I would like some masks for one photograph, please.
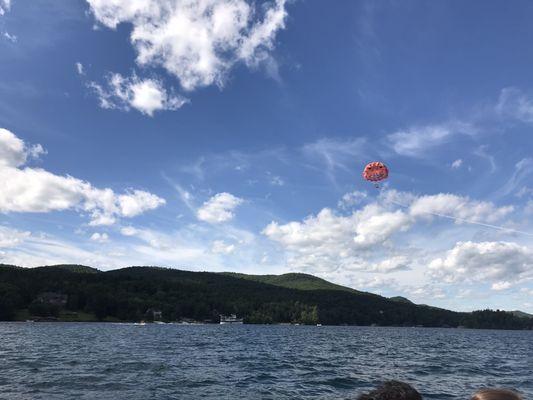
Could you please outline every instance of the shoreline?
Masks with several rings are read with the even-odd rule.
[[[248,326],[262,326],[266,327],[270,326],[283,327],[311,327],[322,328],[326,327],[343,328],[386,328],[395,329],[399,328],[410,329],[428,329],[451,330],[496,331],[532,331],[533,329],[508,329],[486,328],[456,327],[428,326],[404,326],[386,325],[382,326],[374,325],[321,325],[323,324],[313,325],[282,323],[263,324],[255,323],[231,324],[209,323],[198,322],[196,323],[165,322],[144,322],[144,323],[132,321],[102,321],[94,320],[90,321],[84,320],[12,320],[10,321],[0,321],[0,324],[95,324],[118,325],[147,326],[159,326],[163,325],[167,326],[171,325],[176,326],[225,326],[229,325]]]

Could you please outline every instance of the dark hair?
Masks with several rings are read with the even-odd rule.
[[[360,400],[422,400],[420,393],[410,385],[399,381],[391,380],[385,382],[373,390],[368,393],[361,394],[357,399]]]
[[[522,400],[522,397],[517,393],[511,390],[505,389],[483,389],[476,392],[471,398],[471,400]]]

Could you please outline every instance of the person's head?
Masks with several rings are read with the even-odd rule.
[[[361,394],[356,400],[422,400],[420,393],[410,385],[403,382],[391,380],[392,381],[387,381],[368,393]]]
[[[471,400],[522,400],[522,397],[517,393],[511,390],[503,389],[483,389],[476,392],[471,398]]]

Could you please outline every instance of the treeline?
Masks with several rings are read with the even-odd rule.
[[[221,314],[235,314],[244,318],[246,323],[298,323],[302,324],[406,326],[492,328],[497,329],[533,329],[533,319],[517,317],[507,312],[486,310],[472,313],[460,313],[437,308],[396,301],[368,293],[337,290],[298,290],[259,282],[230,275],[204,272],[193,272],[159,268],[135,267],[105,272],[79,266],[45,267],[29,269],[7,266],[0,266],[0,320],[12,320],[23,314],[40,317],[59,317],[66,314],[85,313],[93,315],[99,320],[137,321],[150,318],[152,310],[161,311],[163,321],[176,321],[184,319],[217,323]]]

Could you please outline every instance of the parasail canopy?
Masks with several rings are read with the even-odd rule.
[[[389,173],[388,169],[384,163],[375,161],[377,162],[372,162],[366,165],[363,171],[362,175],[365,180],[373,182],[379,182],[387,178]]]

